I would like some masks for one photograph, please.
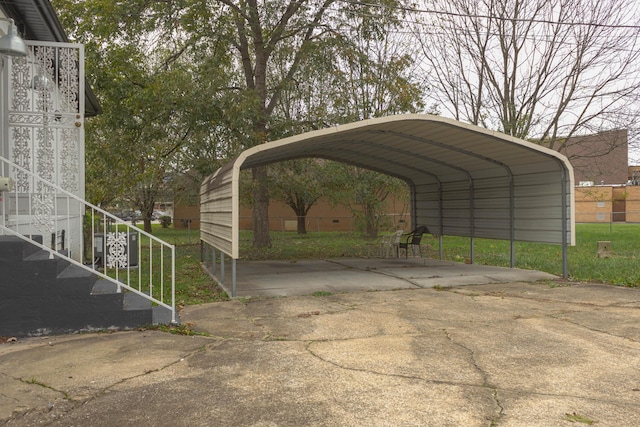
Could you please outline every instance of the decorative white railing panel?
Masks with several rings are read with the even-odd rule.
[[[66,198],[53,188],[60,187],[84,200],[84,54],[82,45],[29,41],[27,56],[23,58],[12,58],[6,61],[4,73],[6,73],[3,123],[6,127],[0,154],[19,167],[14,169],[16,198],[15,203],[5,206],[6,214],[24,233],[49,235],[55,232],[58,214],[57,209]],[[82,220],[83,210],[79,204],[73,203],[71,208],[64,214],[70,216],[72,229],[67,229],[67,244],[72,254],[78,254],[82,233]],[[39,183],[30,178],[29,172],[42,179]],[[43,184],[52,183],[55,187]]]
[[[82,45],[62,43],[28,42],[28,55],[24,58],[12,58],[9,69],[8,88],[8,139],[7,156],[12,162],[52,183],[83,198],[84,194],[84,136],[83,132],[84,96],[84,54]],[[30,192],[29,183],[25,174],[18,173],[16,185],[18,192]],[[43,210],[50,204],[43,204]]]

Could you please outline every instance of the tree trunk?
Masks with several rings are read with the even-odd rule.
[[[365,234],[369,239],[373,239],[377,238],[378,233],[377,230],[377,224],[374,222],[369,218],[367,218],[366,221],[366,230]]]
[[[267,181],[267,170],[265,166],[260,166],[252,169],[253,181],[254,181],[253,198],[253,246],[256,248],[265,248],[271,247],[271,243],[269,231],[269,195]]]
[[[145,232],[152,233],[151,219],[152,217],[155,205],[155,194],[154,190],[150,187],[146,187],[143,191],[142,195],[142,202],[140,208],[142,218],[143,222],[143,228]]]
[[[307,233],[306,228],[306,216],[302,216],[298,215],[297,218],[297,234],[305,234]]]

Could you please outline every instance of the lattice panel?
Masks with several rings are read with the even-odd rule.
[[[107,232],[106,249],[106,266],[109,268],[127,268],[128,264],[127,243],[128,233],[114,232]]]
[[[84,90],[82,62],[83,55],[81,46],[61,43],[29,42],[27,58],[12,58],[10,62],[9,95],[9,133],[8,156],[13,162],[52,183],[80,196],[83,189],[83,136]],[[16,173],[16,190],[21,193],[38,192],[46,192],[45,188],[35,188],[24,173]]]

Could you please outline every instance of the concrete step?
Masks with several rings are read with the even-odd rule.
[[[20,261],[36,252],[40,251],[40,248],[16,236],[6,235],[2,235],[0,238],[0,258],[10,260],[16,260]],[[35,235],[31,238],[42,245],[42,236],[37,236]]]

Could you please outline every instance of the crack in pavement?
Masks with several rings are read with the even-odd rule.
[[[470,294],[466,291],[462,291],[453,287],[443,287],[438,290],[454,293],[461,296],[478,297],[484,296],[521,299],[529,301],[534,301],[544,303],[554,303],[588,307],[609,308],[623,308],[636,309],[639,307],[627,307],[628,302],[620,303],[620,302],[608,304],[601,304],[579,301],[567,301],[550,298],[546,298],[538,296],[529,296],[522,294],[518,294],[507,292],[498,292],[494,291],[484,292],[476,288],[476,293]]]
[[[456,382],[440,380],[430,379],[418,376],[393,373],[387,373],[369,369],[344,366],[334,361],[325,358],[315,352],[311,348],[311,346],[316,343],[321,343],[337,341],[349,341],[354,339],[349,337],[349,339],[333,340],[316,340],[308,342],[305,348],[313,357],[323,362],[344,370],[371,374],[385,377],[406,379],[424,382],[432,384],[458,386],[471,387],[481,389],[486,388],[482,385],[472,383]]]
[[[362,271],[370,272],[388,277],[394,278],[399,280],[404,281],[417,288],[423,289],[427,288],[418,283],[413,281],[408,278],[400,277],[393,274],[375,269],[365,268],[361,268],[341,263],[335,260],[324,259],[324,261],[338,265],[348,268],[357,270]]]
[[[57,412],[52,420],[60,419],[65,414],[73,410],[79,406],[89,403],[104,395],[114,388],[133,380],[155,373],[160,372],[182,362],[187,359],[205,350],[206,345],[202,347],[182,355],[176,359],[156,369],[151,369],[139,374],[124,378],[105,387],[98,389],[91,393],[89,397],[79,399],[73,398],[69,392],[63,390],[59,390],[34,378],[27,380],[20,378],[12,378],[27,385],[35,385],[42,388],[46,388],[62,395],[53,402],[49,402],[48,406],[43,408],[32,408],[28,411],[23,413],[16,413],[1,421],[8,425],[13,420],[26,416],[31,413],[39,412],[41,413],[50,412],[55,408]],[[62,405],[53,403],[61,399],[66,404]],[[214,346],[220,342],[212,343]]]
[[[597,308],[611,308],[635,310],[635,307],[628,307],[620,303],[604,304],[598,304],[583,302],[559,301],[555,299],[536,297],[529,297],[525,295],[519,295],[507,293],[499,293],[491,292],[478,295],[477,294],[469,295],[450,288],[445,288],[441,291],[449,291],[458,295],[470,297],[473,301],[477,296],[486,296],[506,298],[510,298],[547,303],[553,303],[561,306]],[[613,337],[627,340],[634,343],[638,343],[639,341],[631,337],[615,334],[605,330],[593,328],[580,323],[572,319],[562,318],[562,313],[558,313],[559,309],[555,312],[549,313],[541,312],[540,318],[545,317],[566,322],[583,328],[590,331]],[[564,310],[565,312],[578,313],[584,313],[584,310],[575,309],[571,310]]]
[[[469,358],[474,368],[478,371],[482,378],[482,384],[474,383],[449,381],[425,378],[420,376],[381,372],[376,370],[346,366],[332,360],[323,357],[312,349],[313,344],[337,341],[348,341],[353,339],[329,340],[316,340],[308,342],[305,348],[308,353],[315,358],[323,362],[343,370],[364,373],[386,377],[404,379],[423,382],[424,383],[457,387],[466,387],[481,390],[490,390],[496,409],[495,414],[488,416],[492,427],[497,425],[505,414],[505,408],[500,397],[500,393],[509,393],[521,395],[539,396],[549,398],[572,398],[597,403],[605,403],[619,407],[624,407],[633,408],[635,405],[622,403],[618,401],[606,399],[597,399],[586,396],[572,394],[554,393],[545,393],[528,390],[505,388],[500,388],[494,385],[489,382],[487,373],[481,368],[476,360],[474,352],[466,346],[454,340],[446,329],[443,329],[444,334],[451,343],[463,349],[469,354]]]
[[[392,373],[387,373],[369,369],[346,366],[334,361],[325,358],[313,351],[312,346],[317,343],[322,343],[338,341],[349,341],[355,338],[347,338],[337,340],[320,340],[306,341],[305,350],[316,359],[340,369],[348,371],[359,372],[388,377],[413,380],[431,384],[446,385],[457,387],[467,387],[482,390],[491,390],[495,402],[498,409],[498,417],[493,419],[498,419],[504,415],[504,408],[498,396],[498,392],[537,396],[551,398],[571,398],[583,400],[596,403],[605,403],[617,406],[626,407],[635,407],[635,405],[610,399],[593,398],[588,396],[562,393],[549,393],[513,388],[501,388],[488,383],[486,374],[478,365],[472,351],[465,346],[451,339],[452,343],[470,352],[472,363],[481,375],[483,379],[483,384],[430,379],[418,376]],[[447,330],[443,330],[447,336],[448,334]]]
[[[489,383],[488,375],[479,365],[473,350],[459,342],[455,341],[447,329],[443,328],[442,330],[445,336],[452,344],[461,348],[467,352],[472,365],[477,372],[481,375],[483,386],[491,390],[492,390],[492,397],[498,409],[496,414],[492,417],[489,418],[493,427],[504,415],[504,408],[500,401],[498,394],[499,390],[497,386]]]
[[[613,333],[609,331],[598,329],[582,324],[575,320],[563,317],[561,313],[556,314],[550,314],[547,316],[556,320],[565,322],[585,329],[592,332],[598,333],[614,338],[623,339],[635,343],[640,343],[640,341],[630,337]],[[580,311],[573,311],[576,313],[583,313]]]

